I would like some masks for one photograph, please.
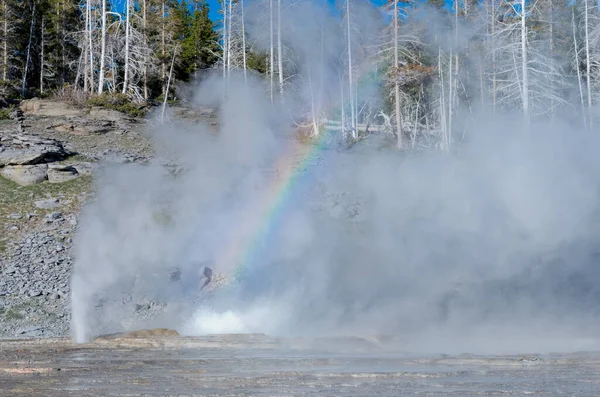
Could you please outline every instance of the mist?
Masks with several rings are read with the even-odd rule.
[[[338,92],[344,84],[343,36],[319,32],[317,26],[332,26],[335,18],[317,4],[307,2],[284,14],[286,48],[293,48],[297,61],[284,101],[271,101],[269,79],[233,70],[225,82],[219,72],[192,86],[194,105],[218,108],[219,130],[213,133],[207,125],[176,121],[150,130],[157,155],[150,165],[104,166],[96,177],[97,199],[85,207],[76,239],[76,263],[72,281],[73,337],[80,342],[102,333],[164,325],[186,334],[258,332],[281,336],[395,335],[405,349],[438,352],[498,352],[514,349],[579,350],[600,326],[598,252],[599,188],[598,136],[581,128],[569,118],[536,119],[524,127],[521,116],[510,110],[491,117],[486,110],[472,110],[468,120],[468,136],[449,151],[398,151],[386,144],[389,138],[384,132],[374,133],[349,146],[342,132],[324,128],[317,144],[297,142],[298,119],[328,110],[344,107]],[[377,41],[383,22],[377,13],[366,14],[352,23],[366,42]],[[357,89],[359,99],[373,107],[382,106],[388,91],[376,80]],[[257,46],[268,47],[268,38],[260,34],[260,11],[249,7],[247,29]],[[131,314],[140,302],[160,302],[160,313],[152,318],[134,318]],[[208,290],[198,293],[204,266],[211,266],[220,277]],[[288,171],[294,176],[285,191],[272,189],[274,179]],[[369,46],[364,46],[362,66],[369,65]],[[312,153],[308,162],[300,155],[302,147]],[[178,281],[169,278],[175,268],[181,272]],[[277,205],[277,218],[267,210]],[[477,23],[463,34],[472,36]]]

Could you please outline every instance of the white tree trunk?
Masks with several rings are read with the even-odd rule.
[[[593,121],[591,115],[592,101],[591,78],[591,71],[590,48],[589,25],[589,17],[588,0],[584,0],[584,8],[585,16],[584,14],[585,32],[585,42],[586,64],[586,78],[587,100],[587,114],[589,119],[589,123],[590,127],[593,127]]]
[[[126,28],[125,37],[126,35],[125,42],[125,50],[124,71],[123,88],[122,93],[124,94],[127,92],[129,79],[129,64],[130,62],[129,57],[130,35],[130,9],[131,7],[130,0],[126,0],[126,19],[125,30]]]
[[[3,23],[3,34],[4,38],[3,47],[3,68],[2,72],[4,81],[7,81],[8,71],[8,13],[8,7],[7,0],[3,0],[3,14],[4,18]]]
[[[164,122],[165,113],[166,109],[166,104],[167,102],[171,79],[173,71],[175,57],[176,57],[177,48],[175,48],[173,52],[172,60],[170,70],[166,87],[166,92],[163,101],[163,105],[161,115],[161,122]]]
[[[22,95],[26,95],[27,85],[27,77],[29,69],[29,65],[31,61],[31,49],[33,38],[36,13],[36,4],[37,3],[33,2],[32,13],[32,19],[30,22],[30,27],[29,38],[27,47],[26,52],[26,57],[23,75],[22,82]]]
[[[438,68],[440,89],[439,98],[440,96],[439,115],[440,125],[442,132],[441,141],[442,149],[445,149],[445,144],[447,133],[446,105],[445,93],[445,89],[444,74],[442,62],[442,53],[441,48],[438,48]]]
[[[398,78],[396,78],[394,84],[395,113],[395,117],[397,137],[397,148],[401,150],[403,147],[402,128],[400,94],[400,88]],[[394,66],[396,71],[398,71],[399,65],[399,48],[398,25],[398,0],[394,0]]]
[[[44,68],[45,60],[44,55],[45,39],[44,41],[45,35],[44,36],[45,28],[45,23],[44,16],[42,16],[41,25],[41,34],[40,57],[40,93],[43,94],[44,92]]]
[[[572,7],[572,22],[573,38],[575,53],[575,62],[577,73],[578,85],[580,97],[581,108],[585,129],[588,130],[586,112],[585,106],[584,91],[583,87],[580,67],[579,52],[579,46],[577,40],[576,26],[575,19],[575,7]]]
[[[497,77],[496,73],[497,69],[496,60],[495,32],[495,28],[496,22],[495,17],[495,5],[492,0],[491,7],[491,23],[492,41],[491,45],[492,57],[492,114],[496,114],[497,92]]]
[[[527,38],[526,13],[526,0],[521,0],[521,38],[522,72],[522,102],[523,116],[525,124],[528,125],[530,121],[529,108],[529,92],[528,69]]]
[[[277,0],[277,7],[278,5],[277,14],[277,47],[278,69],[279,88],[280,96],[280,100],[283,101],[283,90],[284,86],[283,73],[283,61],[282,52],[281,29],[281,0]]]
[[[241,2],[241,12],[242,34],[242,43],[243,63],[243,67],[244,83],[247,84],[247,72],[246,51],[246,43],[245,32],[244,11],[244,0],[240,0]]]
[[[162,53],[161,78],[163,95],[167,95],[166,90],[165,82],[166,78],[166,63],[165,61],[166,51],[166,6],[165,1],[167,0],[162,0],[162,13],[161,17],[162,21],[161,40],[161,55]]]
[[[100,69],[99,74],[98,93],[99,95],[103,93],[104,86],[105,70],[106,46],[106,18],[107,20],[106,11],[106,0],[102,0],[102,19],[101,42]]]
[[[356,113],[354,95],[352,65],[351,33],[350,8],[350,0],[346,0],[346,10],[347,26],[347,30],[348,72],[348,80],[350,97],[351,111],[351,117],[350,126],[352,135],[355,140],[358,136],[356,128]]]
[[[144,62],[143,67],[143,87],[144,99],[147,100],[149,95],[148,90],[148,81],[147,64],[148,63]],[[142,23],[143,21],[143,33],[147,40],[147,1],[149,0],[143,0],[142,6],[143,18]]]
[[[269,70],[270,76],[270,90],[271,102],[274,102],[274,69],[275,71],[274,64],[274,25],[273,20],[274,16],[273,7],[273,0],[270,0],[270,66]]]
[[[92,20],[91,7],[90,0],[87,0],[87,6],[88,24],[87,28],[88,36],[88,50],[90,71],[89,78],[89,89],[91,93],[94,88],[94,63],[93,52],[92,29]]]
[[[346,130],[345,129],[346,123],[345,113],[344,94],[344,85],[343,80],[341,75],[340,74],[339,81],[340,79],[340,84],[341,112],[341,121],[342,131]]]
[[[453,89],[453,60],[452,51],[450,51],[448,70],[448,84],[449,82],[448,91],[447,118],[447,126],[446,130],[445,139],[444,151],[449,152],[451,147],[452,131],[452,122],[453,100],[454,96]]]
[[[231,66],[231,42],[232,32],[233,10],[233,1],[231,0],[229,2],[229,8],[228,19],[229,17],[228,27],[229,31],[228,32],[228,43],[227,41],[228,49],[227,67],[228,73],[228,77],[230,76]]]
[[[227,18],[228,20],[227,11],[227,0],[223,0],[223,81],[225,81],[227,76],[227,71],[228,49],[228,32],[227,27],[228,29]]]

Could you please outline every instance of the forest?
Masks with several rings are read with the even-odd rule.
[[[5,98],[24,98],[56,95],[88,100],[100,95],[123,94],[134,104],[163,99],[176,83],[200,80],[209,72],[222,73],[223,80],[260,78],[273,102],[287,103],[295,123],[310,135],[318,136],[325,126],[341,130],[346,137],[356,140],[376,127],[389,131],[399,149],[434,147],[448,152],[454,143],[463,140],[477,117],[492,117],[499,114],[521,119],[526,127],[537,121],[567,120],[588,131],[597,123],[594,110],[600,94],[600,6],[591,0],[448,0],[394,1],[378,6],[366,0],[340,0],[334,4],[309,0],[221,0],[218,21],[209,19],[209,6],[205,1],[167,0],[123,0],[119,6],[108,0],[0,0],[0,74]]]

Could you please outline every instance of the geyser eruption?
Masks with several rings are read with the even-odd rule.
[[[571,128],[571,121],[557,116],[550,125],[533,119],[525,128],[519,116],[470,112],[468,137],[451,151],[445,134],[443,152],[407,153],[390,149],[384,132],[358,137],[357,124],[350,131],[323,123],[321,115],[332,109],[345,109],[339,116],[347,117],[346,62],[339,62],[340,41],[333,36],[315,34],[312,21],[306,28],[290,22],[284,43],[300,54],[291,96],[271,101],[271,82],[233,72],[226,78],[208,76],[197,89],[195,103],[219,109],[218,133],[201,124],[160,125],[152,132],[157,156],[150,165],[105,166],[97,178],[97,199],[86,206],[76,241],[76,261],[72,284],[73,333],[78,342],[98,334],[142,326],[176,326],[185,334],[221,332],[259,332],[302,335],[390,333],[414,342],[426,336],[431,344],[444,350],[453,336],[468,335],[482,341],[517,335],[523,340],[538,338],[542,333],[575,336],[594,331],[599,322],[600,273],[597,266],[599,169],[596,136]],[[382,106],[389,89],[368,78],[361,90],[364,108]],[[309,143],[297,142],[289,118],[315,121],[317,136]],[[363,28],[363,37],[371,37],[379,25],[369,16],[353,19],[352,28]],[[150,303],[158,306],[152,318],[133,317],[136,307]],[[210,284],[201,292],[205,265],[214,270]],[[249,19],[248,34],[266,42]],[[353,137],[352,146],[337,145],[343,136]],[[310,47],[305,40],[323,37],[318,47]],[[361,68],[368,67],[369,54],[365,48]],[[176,268],[177,281],[168,276]],[[171,173],[172,162],[180,168]]]

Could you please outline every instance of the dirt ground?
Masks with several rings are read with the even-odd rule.
[[[475,396],[479,395],[518,396],[597,396],[600,388],[600,354],[584,354],[533,356],[418,356],[389,352],[380,341],[366,339],[317,341],[276,339],[261,335],[227,335],[198,337],[164,336],[154,337],[151,333],[101,338],[89,344],[73,344],[67,339],[39,339],[5,340],[0,342],[0,396],[82,397],[87,396],[399,396]]]

